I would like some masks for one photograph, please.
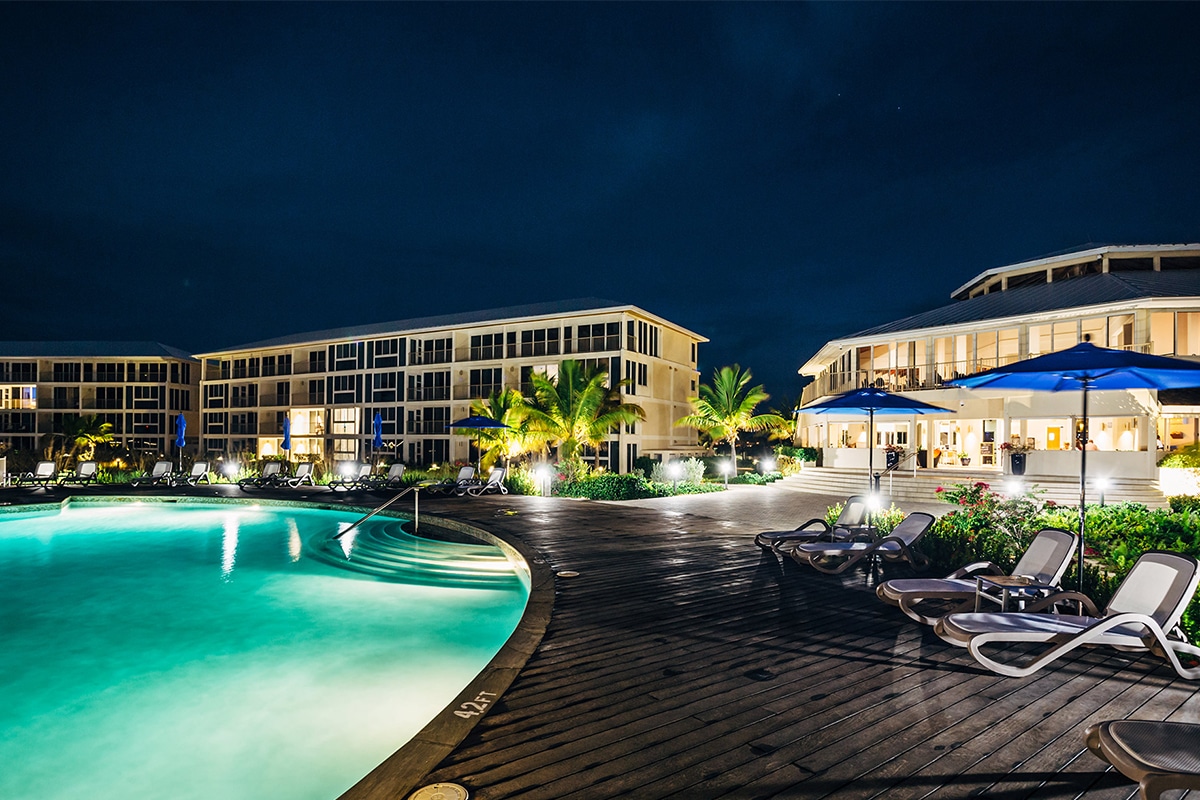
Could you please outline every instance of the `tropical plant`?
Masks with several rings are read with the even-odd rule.
[[[470,413],[494,420],[507,426],[506,428],[484,428],[475,430],[481,451],[481,466],[485,469],[492,467],[498,461],[503,461],[506,466],[527,454],[540,451],[544,448],[544,438],[532,431],[528,413],[529,407],[522,395],[514,389],[508,389],[498,393],[492,393],[488,399],[472,401]]]
[[[619,387],[625,382],[619,382],[611,388],[607,387],[608,373],[602,368],[587,370],[580,361],[571,359],[562,361],[556,377],[534,371],[530,377],[534,392],[535,402],[523,412],[529,424],[529,434],[557,448],[560,461],[579,461],[583,446],[595,447],[598,455],[598,446],[620,424],[631,424],[645,419],[645,412],[637,405],[620,401]]]
[[[766,431],[788,425],[787,419],[772,413],[755,415],[756,406],[770,398],[761,385],[750,387],[751,373],[736,365],[718,368],[714,373],[712,385],[701,384],[698,397],[690,399],[694,412],[681,418],[674,425],[694,428],[709,436],[715,442],[725,442],[729,444],[733,461],[737,460],[736,447],[739,434],[744,431]]]
[[[75,415],[66,415],[62,418],[60,431],[54,434],[54,438],[61,443],[63,461],[69,463],[72,459],[87,460],[93,458],[97,445],[113,443],[113,424],[103,421],[96,415],[82,417]]]

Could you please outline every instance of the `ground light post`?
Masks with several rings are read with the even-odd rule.
[[[671,461],[667,467],[667,473],[673,482],[673,493],[678,494],[678,483],[684,472],[682,464],[677,461]]]

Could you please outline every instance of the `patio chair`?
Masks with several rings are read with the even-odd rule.
[[[1124,719],[1099,722],[1088,727],[1084,736],[1086,745],[1093,754],[1139,784],[1139,795],[1142,800],[1157,800],[1164,791],[1200,788],[1200,725],[1192,723]]]
[[[288,486],[294,488],[302,485],[315,486],[315,482],[313,477],[314,465],[312,462],[298,462],[294,475],[281,480]]]
[[[928,558],[915,549],[916,545],[934,523],[933,515],[923,512],[914,512],[907,515],[888,536],[872,542],[820,542],[799,544],[790,554],[799,563],[809,565],[822,572],[833,574],[841,573],[864,559],[870,559],[871,564],[881,560],[892,563],[907,562],[917,569],[928,564]]]
[[[178,478],[178,482],[184,483],[190,486],[195,486],[200,483],[211,484],[209,476],[209,462],[205,461],[198,461],[193,463],[190,472],[181,474]]]
[[[1090,600],[1076,592],[1058,592],[1028,606],[1024,612],[950,614],[940,619],[933,629],[942,639],[954,645],[967,647],[978,663],[1000,675],[1026,677],[1082,645],[1103,645],[1130,652],[1149,651],[1166,658],[1181,677],[1200,681],[1200,668],[1186,668],[1177,655],[1200,656],[1200,649],[1191,645],[1177,626],[1200,581],[1200,561],[1189,555],[1151,550],[1139,558],[1116,591],[1102,615],[1097,612]],[[991,644],[1023,643],[1051,645],[1024,665],[1003,662],[982,653],[984,646]],[[1066,600],[1078,601],[1095,616],[1036,613]]]
[[[888,580],[879,585],[876,592],[880,600],[899,607],[904,614],[923,624],[932,625],[944,614],[979,610],[976,605],[982,595],[979,576],[1001,576],[1006,574],[993,562],[974,562],[942,578],[918,578]],[[1039,531],[1013,569],[1010,578],[1022,579],[1021,585],[1005,589],[1020,601],[1035,600],[1057,590],[1078,542],[1078,535],[1059,529],[1048,528]],[[922,614],[932,607],[944,610],[946,602],[958,602],[956,606],[935,615]]]
[[[403,477],[406,468],[403,463],[393,463],[385,474],[370,479],[368,488],[378,490],[394,489],[403,488],[404,484]]]
[[[343,467],[339,469],[337,477],[330,481],[329,488],[334,491],[346,491],[367,488],[372,468],[372,464],[354,464],[350,462],[343,462]]]
[[[792,549],[799,544],[821,541],[846,541],[867,533],[867,521],[869,508],[865,497],[857,495],[848,498],[832,527],[823,518],[814,518],[791,530],[765,531],[756,535],[755,542],[759,547],[777,552],[784,552]]]
[[[58,473],[55,461],[50,460],[38,461],[33,471],[21,474],[17,478],[14,485],[21,486],[40,486],[47,489],[57,478]]]
[[[150,473],[141,477],[133,479],[130,483],[131,486],[136,487],[163,485],[173,485],[174,476],[173,471],[174,466],[173,462],[165,460],[156,461]]]
[[[465,466],[460,469],[456,479],[448,480],[426,486],[425,490],[427,494],[452,494],[464,492],[474,482],[475,471],[474,467]]]
[[[506,471],[504,468],[497,468],[492,470],[486,482],[466,487],[465,492],[472,496],[478,496],[492,493],[507,494],[509,490],[504,486],[503,481]]]
[[[259,476],[244,478],[238,481],[239,488],[267,488],[283,482],[282,462],[276,461],[269,461],[264,464]]]
[[[96,481],[98,477],[98,463],[93,460],[79,462],[74,473],[62,476],[58,480],[59,485],[66,486],[70,485],[87,486]]]

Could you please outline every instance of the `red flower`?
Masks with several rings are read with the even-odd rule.
[[[1048,507],[1053,507],[1057,505],[1055,501],[1051,500],[1046,500],[1045,502],[1045,506]]]
[[[989,490],[989,484],[982,482],[977,482],[975,485],[976,488],[983,490]]]
[[[938,486],[935,490],[936,493],[940,493],[944,492],[944,488],[940,486]]]

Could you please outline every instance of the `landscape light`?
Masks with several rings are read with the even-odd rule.
[[[239,468],[238,464],[234,462],[226,462],[222,465],[221,470],[222,474],[231,479],[235,477],[238,474]]]
[[[683,477],[684,473],[683,465],[677,461],[671,461],[666,468],[667,475],[673,480],[673,491],[677,491],[677,487],[679,480]]]
[[[1010,480],[1005,483],[1005,491],[1011,496],[1018,496],[1024,494],[1024,490],[1023,483],[1019,480]]]
[[[541,487],[541,496],[550,496],[550,491],[551,479],[553,474],[552,469],[548,463],[540,463],[534,468],[533,473]]]
[[[1094,480],[1094,486],[1099,490],[1099,506],[1103,508],[1105,505],[1105,491],[1110,487],[1110,481],[1106,478],[1101,477]]]
[[[776,469],[776,463],[774,458],[766,457],[759,461],[760,470],[765,474],[772,472]]]

